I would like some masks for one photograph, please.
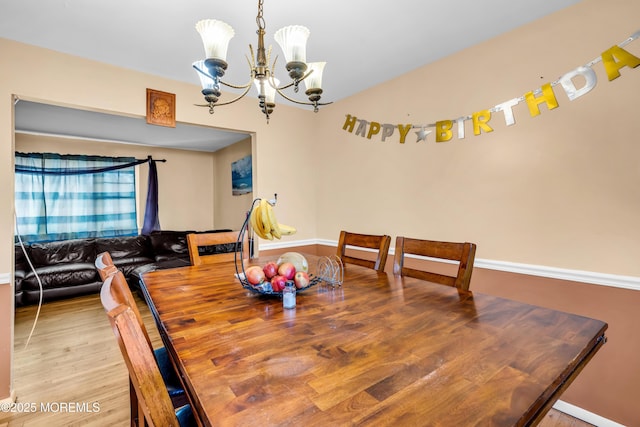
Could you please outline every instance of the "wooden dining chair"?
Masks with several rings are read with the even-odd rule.
[[[95,264],[99,271],[103,282],[101,293],[106,292],[110,293],[110,298],[118,304],[123,304],[129,306],[134,314],[140,328],[149,348],[153,353],[168,393],[173,403],[174,407],[178,407],[182,406],[188,402],[183,385],[178,375],[164,346],[154,349],[149,335],[138,307],[136,301],[122,272],[116,268],[109,253],[103,252],[97,256]],[[135,411],[137,406],[135,402],[136,395],[131,388],[130,392],[131,406],[131,410]],[[108,279],[109,286],[105,287]],[[132,413],[132,420],[136,415]]]
[[[205,264],[211,264],[234,260],[236,244],[238,239],[239,231],[232,231],[230,232],[204,233],[192,233],[187,235],[187,241],[191,265],[194,266]],[[226,252],[206,254],[207,250],[201,252],[201,248],[214,247],[220,245],[226,245],[230,252]],[[247,246],[246,241],[242,242],[243,257],[248,258]]]
[[[379,271],[384,271],[385,266],[390,244],[390,236],[386,235],[370,235],[348,232],[343,230],[340,234],[337,251],[337,255],[343,263],[349,263],[359,265]],[[354,247],[363,248],[376,251],[377,255],[375,260],[357,257],[352,250],[348,250],[347,246]]]
[[[95,265],[99,273],[100,277],[103,282],[109,276],[116,273],[118,269],[114,264],[111,256],[109,252],[104,252],[99,254],[96,258]]]
[[[464,290],[469,289],[475,256],[476,248],[476,244],[467,242],[461,243],[425,240],[397,236],[396,242],[393,271],[395,275],[414,277],[419,279],[455,287]],[[457,275],[452,275],[442,274],[442,273],[407,267],[404,265],[407,254],[458,262]]]
[[[107,277],[101,290],[101,299],[112,327],[128,370],[133,392],[136,396],[136,418],[131,420],[131,426],[164,426],[187,427],[196,425],[192,411],[189,403],[175,410],[154,357],[149,347],[144,333],[132,308],[125,304],[119,304],[110,289],[114,276]]]

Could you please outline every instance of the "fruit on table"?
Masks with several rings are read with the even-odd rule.
[[[310,280],[310,278],[307,272],[301,271],[297,271],[295,274],[294,279],[294,283],[297,289],[305,288],[305,287],[309,286]]]
[[[264,292],[280,292],[284,290],[285,283],[292,280],[297,289],[301,289],[309,287],[311,283],[311,279],[308,270],[308,263],[306,259],[302,254],[295,252],[287,252],[279,257],[276,262],[272,261],[267,262],[263,265],[252,265],[245,270],[246,277],[248,282],[258,289]]]
[[[246,280],[252,285],[258,285],[265,281],[266,276],[263,270],[260,266],[249,266],[245,271]]]
[[[287,279],[285,276],[279,275],[275,275],[271,280],[271,285],[274,292],[279,292],[283,290],[284,290]]]
[[[278,266],[279,265],[274,262],[269,262],[263,266],[263,271],[265,274],[267,280],[269,280],[278,274]]]
[[[295,228],[277,222],[273,208],[266,199],[260,199],[259,203],[255,203],[250,215],[249,222],[252,228],[256,233],[260,237],[267,240],[280,239],[282,235],[290,235],[296,232]]]
[[[301,254],[297,252],[288,252],[281,255],[278,259],[276,263],[279,265],[283,263],[288,262],[292,263],[295,267],[297,271],[301,271],[308,272],[309,267],[308,266],[308,262],[306,258]]]
[[[295,265],[290,262],[285,262],[278,265],[278,274],[279,274],[287,278],[287,280],[291,280],[295,277],[296,270]]]

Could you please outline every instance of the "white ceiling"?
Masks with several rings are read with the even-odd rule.
[[[307,48],[307,61],[327,61],[323,81],[323,100],[336,101],[366,89],[579,2],[574,0],[417,0],[264,0],[264,16],[267,34],[265,43],[273,46],[273,56],[279,55],[276,76],[283,82],[288,79],[281,50],[272,38],[276,30],[286,25],[297,24],[307,26],[311,32]],[[236,34],[229,44],[228,69],[224,80],[237,84],[245,84],[249,76],[246,58],[249,44],[256,45],[256,19],[258,1],[252,0],[190,0],[186,1],[148,0],[7,0],[0,2],[0,37],[6,38],[176,80],[200,84],[191,63],[204,57],[204,49],[194,25],[200,19],[212,18],[225,21],[234,28]],[[110,127],[104,127],[104,139],[115,139],[109,135]],[[144,141],[145,135],[136,135]]]

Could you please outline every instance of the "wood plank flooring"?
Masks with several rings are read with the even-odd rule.
[[[53,302],[43,305],[35,331],[27,349],[25,344],[33,323],[37,307],[33,306],[16,308],[14,342],[14,388],[17,398],[15,409],[36,410],[32,412],[12,413],[0,413],[0,427],[32,426],[36,427],[79,426],[105,426],[124,427],[129,425],[128,374],[98,295],[81,297]],[[587,427],[591,425],[552,409],[539,426],[546,427]],[[161,341],[151,315],[144,301],[138,299],[138,305],[155,346],[161,346]]]

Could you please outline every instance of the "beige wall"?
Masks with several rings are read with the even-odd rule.
[[[374,233],[477,242],[479,258],[634,276],[640,276],[640,228],[638,221],[640,194],[637,189],[640,179],[637,105],[640,92],[640,68],[621,70],[622,77],[609,83],[600,63],[593,66],[598,78],[595,90],[571,102],[558,85],[554,90],[560,106],[550,111],[543,105],[540,116],[532,118],[523,102],[514,108],[515,125],[506,127],[502,113],[496,113],[490,123],[495,132],[474,136],[470,124],[466,124],[466,138],[436,144],[433,134],[420,144],[412,130],[404,144],[399,144],[398,131],[384,143],[379,136],[368,139],[342,129],[347,114],[382,123],[427,124],[484,110],[533,90],[588,62],[639,29],[640,3],[634,0],[588,1],[412,72],[326,108],[320,117],[316,158],[327,169],[317,181],[318,237],[336,240],[341,228]],[[628,45],[627,50],[640,57],[640,39]],[[425,48],[440,40],[424,40]]]
[[[252,154],[252,148],[251,137],[220,150],[216,151],[215,156],[215,203],[214,207],[215,217],[215,228],[220,229],[228,228],[234,230],[239,230],[244,222],[246,212],[250,209],[253,198],[253,192],[247,194],[232,196],[231,163]],[[269,194],[263,194],[262,197],[269,197]]]
[[[559,88],[554,88],[560,107],[532,119],[523,104],[514,108],[516,124],[508,128],[499,114],[490,122],[496,131],[474,137],[467,123],[465,139],[435,145],[433,135],[418,144],[412,131],[404,145],[398,144],[397,133],[383,144],[377,136],[370,140],[342,130],[346,114],[381,123],[425,124],[473,113],[524,94],[597,57],[604,50],[620,42],[639,29],[640,3],[634,0],[586,0],[571,8],[322,109],[317,115],[279,105],[268,126],[258,112],[253,99],[218,109],[213,117],[192,105],[201,102],[198,87],[108,66],[0,39],[4,67],[0,67],[0,175],[3,200],[13,200],[12,93],[25,98],[143,117],[145,87],[177,93],[177,120],[254,133],[256,197],[278,193],[277,220],[298,227],[299,233],[288,240],[322,239],[337,240],[339,229],[451,240],[471,240],[478,244],[477,258],[640,277],[637,216],[640,206],[637,184],[640,180],[637,109],[640,69],[623,69],[621,78],[609,83],[600,64],[593,65],[599,80],[594,90],[571,103]],[[471,288],[544,305],[564,300],[563,309],[609,321],[611,340],[566,395],[569,402],[627,425],[640,425],[632,413],[640,394],[638,387],[619,386],[614,380],[600,381],[603,376],[637,379],[639,369],[632,363],[621,365],[638,347],[638,334],[628,334],[627,320],[637,325],[631,306],[618,304],[630,294],[600,286],[594,295],[593,285],[539,282],[486,279],[479,273]],[[0,273],[11,271],[12,205],[0,204]],[[0,353],[0,398],[8,395],[10,366],[7,353]],[[11,346],[10,317],[0,317],[0,348]],[[0,299],[0,313],[10,313],[12,300]],[[626,47],[640,57],[640,39]]]

